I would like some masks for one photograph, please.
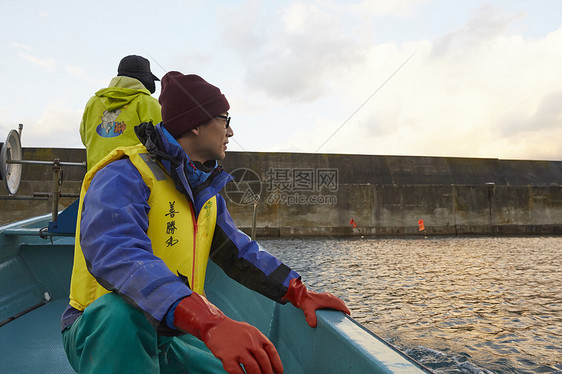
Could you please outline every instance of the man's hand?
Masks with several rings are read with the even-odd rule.
[[[174,313],[174,325],[178,328],[191,334],[202,340],[212,353],[221,360],[225,371],[231,374],[245,374],[240,364],[244,365],[247,374],[279,374],[283,372],[281,360],[273,344],[256,328],[246,323],[232,320],[225,315],[214,305],[196,293],[192,293],[178,304]]]
[[[230,374],[245,374],[240,365],[243,364],[245,369],[248,374],[255,373],[265,373],[270,374],[283,372],[283,367],[279,356],[274,346],[258,329],[244,322],[239,322],[226,318],[221,322],[209,329],[203,340],[206,345],[223,364],[224,369]]]
[[[307,289],[300,279],[294,277],[291,281],[287,292],[283,299],[288,301],[304,312],[307,323],[312,327],[316,327],[317,323],[317,319],[315,313],[317,309],[325,309],[325,308],[338,310],[350,315],[350,312],[343,301],[331,294],[326,292],[320,294]]]

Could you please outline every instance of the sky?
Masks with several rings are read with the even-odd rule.
[[[83,147],[78,130],[85,104],[95,92],[108,86],[121,58],[134,53],[149,59],[153,73],[161,78],[168,70],[198,75],[221,89],[230,103],[231,124],[235,134],[228,147],[233,151],[291,152],[498,158],[507,159],[562,160],[562,0],[429,0],[223,1],[176,0],[172,1],[29,1],[3,1],[0,7],[0,143],[19,123],[23,123],[22,147]],[[157,81],[156,99],[161,90]]]

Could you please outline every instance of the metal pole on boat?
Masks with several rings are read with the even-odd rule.
[[[253,210],[253,215],[252,228],[251,239],[254,240],[255,240],[256,236],[256,231],[257,211],[257,207],[260,199],[260,195],[256,194],[254,195]]]
[[[54,161],[29,160],[8,160],[7,159],[6,164],[11,164],[32,165],[53,165]],[[61,166],[71,166],[86,167],[86,162],[68,162],[60,161],[57,163]]]
[[[53,169],[52,192],[52,221],[55,222],[57,221],[58,213],[58,206],[60,194],[60,188],[59,190],[61,171],[60,161],[57,157],[53,163]]]

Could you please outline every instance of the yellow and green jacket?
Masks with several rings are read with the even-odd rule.
[[[108,87],[100,90],[87,102],[80,126],[81,139],[87,150],[87,164],[88,170],[115,148],[119,146],[128,146],[135,145],[140,143],[133,128],[143,122],[159,123],[161,119],[161,107],[159,103],[142,84],[138,79],[124,76],[119,76],[112,79]]]
[[[178,333],[173,328],[173,309],[179,301],[193,292],[204,294],[204,281],[208,258],[213,260],[232,278],[246,286],[278,302],[286,293],[290,280],[300,276],[264,250],[246,235],[237,229],[226,208],[226,204],[219,192],[233,177],[217,167],[193,189],[189,182],[194,168],[185,153],[173,139],[165,135],[161,125],[152,128],[151,154],[144,145],[116,149],[86,174],[82,187],[76,235],[74,264],[71,283],[70,302],[62,317],[61,326],[64,330],[96,299],[108,292],[116,292],[143,312],[160,334],[171,335]],[[153,153],[163,153],[172,157],[155,160]],[[158,144],[162,149],[154,150],[154,144]]]

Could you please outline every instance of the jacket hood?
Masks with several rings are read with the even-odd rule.
[[[144,95],[151,95],[149,90],[145,88],[143,84],[138,80],[134,78],[122,76],[112,78],[108,88],[105,88],[97,91],[95,95],[99,98],[108,111],[113,111],[127,105],[139,96]]]
[[[196,211],[199,212],[203,204],[210,196],[218,193],[227,183],[233,179],[231,175],[223,171],[221,166],[216,166],[200,184],[192,186],[188,180],[191,179],[188,175],[194,174],[195,166],[191,162],[182,147],[169,141],[162,128],[161,123],[155,126],[151,123],[144,122],[135,127],[135,133],[150,154],[159,160],[170,175],[174,181],[176,188],[190,198],[195,203]]]

